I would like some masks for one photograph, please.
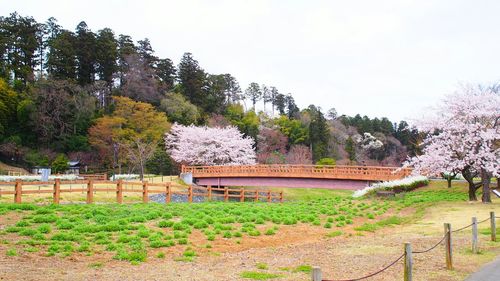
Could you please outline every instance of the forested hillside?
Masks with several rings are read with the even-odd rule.
[[[92,32],[83,20],[73,31],[60,26],[54,17],[42,23],[15,13],[0,18],[0,156],[2,161],[27,168],[37,165],[59,165],[68,160],[79,160],[89,166],[90,171],[136,172],[143,167],[150,173],[168,174],[176,171],[176,166],[165,152],[163,137],[173,123],[215,126],[235,126],[245,135],[255,139],[258,163],[283,163],[366,164],[399,165],[407,156],[415,154],[420,137],[417,131],[410,128],[406,122],[394,123],[386,118],[369,118],[365,116],[338,116],[332,105],[312,105],[302,109],[297,106],[292,95],[273,86],[253,83],[247,86],[240,85],[235,77],[228,73],[213,74],[204,69],[191,53],[185,53],[176,65],[172,58],[159,58],[147,38],[136,41],[128,35],[116,34],[109,27]]]

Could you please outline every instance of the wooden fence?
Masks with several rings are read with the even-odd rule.
[[[107,180],[107,174],[105,173],[101,173],[103,174],[79,174],[78,176],[83,178],[85,180],[96,180],[100,181],[105,180],[103,181]]]
[[[298,178],[344,179],[355,180],[384,181],[400,179],[410,175],[412,170],[395,167],[362,166],[324,165],[285,165],[278,164],[274,165],[253,165],[231,166],[182,166],[182,173],[192,173],[194,178],[232,177],[275,177]]]
[[[270,202],[283,202],[283,192],[272,192],[269,190],[253,190],[220,188],[191,186],[183,187],[185,190],[178,191],[172,189],[170,182],[164,183],[149,183],[148,181],[138,182],[132,182],[120,180],[116,181],[100,180],[87,180],[63,181],[56,179],[55,181],[41,182],[43,181],[27,182],[23,182],[19,180],[12,182],[0,182],[0,187],[7,186],[12,187],[7,190],[0,188],[0,195],[14,195],[14,203],[22,203],[22,195],[27,194],[34,194],[53,193],[53,203],[59,204],[62,193],[81,192],[86,194],[86,203],[94,203],[94,194],[97,192],[116,192],[116,203],[123,203],[123,194],[127,192],[138,193],[142,193],[142,203],[148,203],[150,194],[165,194],[165,202],[170,204],[172,195],[183,195],[187,196],[187,202],[192,203],[194,196],[206,197],[207,201],[211,201],[217,197],[223,198],[226,203],[231,198],[238,198],[240,202],[245,202],[245,198],[257,202],[261,201]],[[50,189],[27,189],[22,187],[37,186],[44,186],[54,186]],[[84,188],[73,188],[72,185],[84,185]],[[124,186],[137,186],[140,188],[124,188]],[[110,185],[115,187],[109,188]]]

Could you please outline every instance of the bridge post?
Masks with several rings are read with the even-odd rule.
[[[271,196],[271,192],[270,189],[267,193],[267,202],[270,203],[272,201]]]
[[[259,201],[259,190],[256,190],[255,192],[255,196],[254,201],[257,202]]]
[[[207,194],[208,201],[211,201],[212,199],[212,188],[209,184],[207,187],[208,195]]]
[[[245,192],[243,188],[241,188],[240,193],[240,202],[244,202],[245,196]]]
[[[229,198],[228,189],[228,187],[225,187],[224,190],[224,201],[227,202]]]
[[[280,203],[283,203],[283,191],[281,191],[280,194]]]

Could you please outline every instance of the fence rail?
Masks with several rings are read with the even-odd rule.
[[[449,271],[453,269],[452,240],[452,234],[459,232],[471,227],[472,229],[471,249],[473,254],[478,254],[478,224],[488,221],[490,221],[491,241],[496,241],[496,219],[500,217],[496,217],[494,212],[490,212],[490,216],[487,218],[478,222],[476,217],[471,218],[472,223],[452,231],[450,223],[444,223],[444,235],[436,244],[424,250],[417,251],[413,251],[411,247],[411,243],[404,243],[404,252],[397,258],[392,261],[382,268],[374,272],[361,277],[349,279],[322,279],[322,272],[320,267],[313,267],[312,274],[312,281],[353,281],[364,280],[374,276],[380,274],[391,267],[395,265],[404,257],[404,266],[403,281],[413,281],[413,260],[412,255],[426,253],[432,251],[444,242],[445,248],[445,257],[446,267]]]
[[[157,194],[161,193],[165,194],[165,202],[170,204],[172,195],[185,195],[189,203],[193,202],[193,196],[204,197],[209,201],[219,197],[227,202],[231,198],[239,198],[240,203],[250,200],[256,202],[283,202],[283,192],[272,192],[269,190],[257,190],[237,189],[204,187],[192,186],[180,187],[184,189],[180,191],[172,189],[170,182],[164,183],[149,183],[148,181],[138,182],[99,180],[89,180],[63,181],[56,179],[57,180],[44,182],[39,181],[35,182],[23,182],[19,180],[12,182],[0,182],[0,196],[5,195],[14,195],[14,203],[22,203],[22,195],[27,194],[36,194],[53,193],[53,201],[56,205],[60,203],[61,193],[82,192],[86,192],[86,203],[94,203],[94,194],[97,192],[116,192],[116,203],[123,203],[123,194],[127,192],[138,193],[142,193],[142,201],[146,204],[149,200],[149,194]],[[73,185],[85,185],[86,187],[73,188]],[[27,188],[31,186],[38,186],[39,189]],[[45,186],[43,190],[40,186]],[[50,189],[46,188],[49,185]],[[139,186],[139,188],[133,188]]]
[[[298,178],[344,179],[357,180],[363,180],[384,181],[400,179],[405,177],[411,174],[411,169],[404,169],[396,167],[361,166],[323,165],[247,165],[245,166],[182,166],[182,173],[192,173],[193,177],[198,178],[223,177],[275,177]]]

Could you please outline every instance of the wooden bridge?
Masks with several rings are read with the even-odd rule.
[[[236,166],[182,166],[182,173],[192,175],[193,181],[199,185],[208,186],[272,186],[295,187],[315,187],[349,189],[357,189],[362,188],[371,182],[395,180],[403,178],[407,176],[411,173],[411,169],[401,169],[397,167],[355,166],[345,166],[337,165],[333,166],[323,165],[281,165],[258,165]]]

